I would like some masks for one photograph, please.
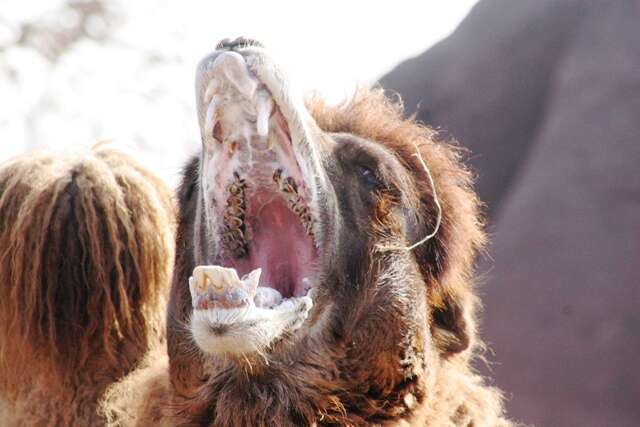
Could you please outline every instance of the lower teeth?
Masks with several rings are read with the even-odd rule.
[[[264,308],[271,308],[281,303],[283,298],[281,294],[275,289],[268,287],[259,286],[257,290],[256,295],[254,298],[254,302],[257,307]]]
[[[276,289],[268,286],[258,286],[261,269],[256,269],[241,278],[239,278],[235,269],[211,265],[213,266],[199,266],[194,269],[192,276],[189,281],[189,285],[194,305],[196,308],[196,301],[208,293],[221,291],[227,288],[240,288],[245,290],[250,297],[250,301],[259,308],[271,309],[280,305],[284,302],[295,299],[297,297],[283,298],[282,294]],[[310,279],[306,276],[302,281],[304,292],[306,296],[312,297],[314,288]]]

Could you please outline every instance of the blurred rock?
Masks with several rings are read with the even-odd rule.
[[[488,203],[492,236],[490,259],[483,260],[479,268],[484,277],[484,335],[498,362],[492,366],[497,383],[508,392],[510,416],[540,426],[637,426],[640,420],[640,369],[636,364],[640,342],[640,164],[640,1],[597,2],[544,0],[521,2],[506,0],[481,0],[457,30],[449,37],[420,56],[406,61],[380,80],[384,87],[402,94],[409,112],[415,111],[422,120],[445,129],[473,153],[470,160],[479,176],[478,189],[484,201]]]

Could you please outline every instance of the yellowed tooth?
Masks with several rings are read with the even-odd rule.
[[[199,266],[194,269],[192,276],[195,281],[195,290],[199,293],[203,293],[211,290],[216,293],[221,293],[229,289],[239,288],[245,290],[252,299],[255,295],[261,273],[261,269],[257,269],[246,275],[241,279],[239,278],[236,270],[232,268],[228,268],[220,266]]]
[[[281,179],[282,175],[282,169],[277,169],[274,171],[273,178],[274,182],[279,183]]]
[[[239,218],[243,217],[243,216],[245,212],[244,208],[238,204],[228,204],[225,211],[225,218],[228,216],[239,217]]]
[[[284,179],[283,188],[283,190],[289,193],[296,194],[297,192],[297,185],[295,181],[292,177],[288,177]]]
[[[199,266],[194,269],[192,276],[196,279],[197,286],[196,287],[199,291],[204,292],[210,289],[217,291],[221,291],[226,287],[232,285],[239,280],[237,273],[234,269],[217,266]]]
[[[244,210],[244,199],[240,196],[235,197],[231,196],[227,201],[227,206],[231,206],[235,208],[242,209]]]
[[[243,222],[241,218],[235,216],[225,215],[225,221],[232,229],[234,228],[238,228],[243,225]]]
[[[205,293],[208,287],[207,278],[208,277],[204,276],[201,278],[197,278],[196,281],[196,288],[199,293]]]
[[[237,146],[237,142],[230,142],[228,148],[228,152],[230,156],[233,156],[234,152],[235,153]]]

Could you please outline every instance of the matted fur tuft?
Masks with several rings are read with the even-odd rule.
[[[76,418],[64,403],[41,410],[36,407],[71,392],[68,402],[76,402],[93,394],[99,396],[109,384],[118,380],[135,368],[150,348],[164,338],[164,314],[173,255],[174,206],[170,193],[162,182],[127,156],[112,149],[97,148],[88,153],[65,154],[42,151],[31,152],[0,164],[0,324],[0,395],[24,411],[34,414],[30,421],[36,422],[38,413],[52,412],[48,423],[65,423]],[[75,415],[80,423],[87,423],[96,415],[84,407],[88,415]]]

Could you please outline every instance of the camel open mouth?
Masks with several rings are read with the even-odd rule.
[[[211,335],[215,335],[216,351],[229,346],[221,344],[222,336],[227,336],[230,326],[247,330],[258,321],[265,321],[264,327],[279,329],[278,335],[299,327],[312,305],[312,294],[318,278],[318,247],[316,239],[316,217],[314,213],[314,180],[311,163],[305,155],[306,137],[301,109],[290,100],[284,80],[265,64],[265,57],[258,53],[226,50],[205,58],[200,64],[197,79],[197,92],[203,143],[201,180],[208,231],[212,238],[211,264],[194,273],[190,286],[195,319],[202,318],[208,326],[205,335],[211,342]],[[194,328],[194,336],[201,347],[212,347],[200,344]],[[280,326],[274,327],[275,318]]]

